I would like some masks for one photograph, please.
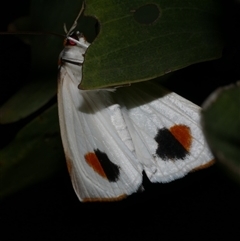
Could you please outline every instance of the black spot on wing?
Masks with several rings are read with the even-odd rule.
[[[158,156],[164,160],[174,160],[181,159],[183,160],[189,153],[167,128],[162,128],[161,130],[160,128],[154,139],[155,139],[158,144],[158,147],[156,151],[157,156]]]
[[[104,171],[107,178],[110,182],[116,182],[119,178],[120,172],[119,169],[121,168],[112,162],[110,160],[106,154],[107,153],[102,152],[98,149],[93,151],[95,152],[95,153]]]

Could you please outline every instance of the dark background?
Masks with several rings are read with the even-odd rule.
[[[50,179],[21,191],[0,201],[0,240],[18,240],[22,239],[41,240],[51,240],[56,239],[73,240],[77,239],[82,240],[160,240],[187,239],[200,240],[217,239],[225,237],[229,240],[239,237],[240,197],[240,186],[228,178],[217,164],[207,169],[189,174],[184,178],[168,184],[151,184],[145,181],[146,191],[142,193],[133,195],[121,202],[109,203],[88,203],[84,204],[79,202],[73,190],[66,168]],[[213,90],[220,86],[235,82],[240,79],[240,39],[238,35],[240,31],[240,5],[235,1],[227,1],[224,5],[224,14],[222,24],[225,41],[225,46],[222,59],[194,65],[177,72],[166,86],[183,96],[200,105]],[[28,81],[30,77],[30,48],[22,43],[19,39],[12,36],[3,36],[0,43],[0,99],[2,103]],[[1,15],[0,23],[1,31],[6,30],[7,24],[25,12],[28,13],[29,1],[5,2],[5,14]],[[13,137],[10,133],[16,132],[17,126],[1,133],[1,143],[6,142]]]

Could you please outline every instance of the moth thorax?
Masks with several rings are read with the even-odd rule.
[[[76,46],[66,46],[62,52],[61,55],[61,59],[62,57],[63,62],[67,62],[71,63],[82,64],[84,60],[84,58],[83,54],[85,53],[86,49],[83,49]]]

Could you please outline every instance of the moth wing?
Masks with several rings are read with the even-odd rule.
[[[184,176],[190,171],[209,165],[213,162],[213,157],[207,145],[200,126],[200,107],[185,99],[175,93],[166,91],[157,84],[150,81],[134,84],[131,88],[119,89],[115,97],[121,104],[124,117],[132,137],[138,160],[143,164],[143,168],[151,182],[168,182]]]
[[[79,80],[72,75],[72,64],[65,63],[60,70],[60,74],[58,90],[58,96],[59,116],[62,140],[67,162],[68,168],[75,191],[81,201],[98,201],[117,200],[136,191],[141,187],[142,179],[142,167],[135,156],[132,141],[128,129],[122,116],[120,106],[111,99],[111,92],[105,90],[99,91],[82,91],[78,89]],[[78,69],[78,75],[81,74]]]

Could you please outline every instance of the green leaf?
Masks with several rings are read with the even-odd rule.
[[[87,51],[83,68],[83,80],[81,84],[81,89],[90,89],[118,85],[152,79],[170,72],[198,62],[219,58],[222,52],[223,42],[219,26],[221,19],[221,3],[217,0],[171,0],[157,0],[153,2],[144,0],[134,0],[128,1],[110,0],[86,0],[84,17],[79,18],[76,30],[82,31],[90,43],[94,38],[97,25],[101,31]],[[32,25],[33,30],[38,30],[59,33],[64,35],[63,24],[66,23],[67,29],[71,27],[82,6],[82,1],[73,0],[70,5],[68,0],[62,0],[60,5],[58,1],[33,0],[31,9]],[[63,48],[63,37],[47,35],[35,37],[32,42],[32,57],[34,70],[37,76],[52,73],[56,68],[58,56]]]
[[[232,176],[236,177],[240,182],[240,81],[237,85],[233,85],[221,88],[215,91],[206,101],[203,106],[202,114],[202,118],[203,128],[205,135],[210,147],[217,158],[226,168],[230,172]]]
[[[26,117],[36,111],[49,101],[56,93],[57,81],[53,81],[52,77],[47,79],[36,79],[35,81],[31,82],[25,86],[21,89],[3,105],[0,109],[0,123],[5,124],[14,122]]]
[[[216,0],[181,0],[157,0],[153,1],[139,0],[124,1],[114,0],[110,1],[106,0],[86,0],[86,6],[85,15],[95,16],[99,22],[100,28],[99,34],[87,51],[83,68],[83,79],[80,86],[81,89],[92,89],[148,80],[163,75],[168,72],[176,70],[198,62],[219,58],[221,55],[223,43],[219,27],[219,18],[221,14],[221,3]],[[152,17],[151,23],[151,13],[156,18]]]
[[[0,151],[0,199],[19,190],[40,181],[48,178],[63,168],[65,164],[59,130],[59,124],[57,118],[57,107],[55,105],[43,113],[27,125],[19,132],[14,140],[6,147]]]

